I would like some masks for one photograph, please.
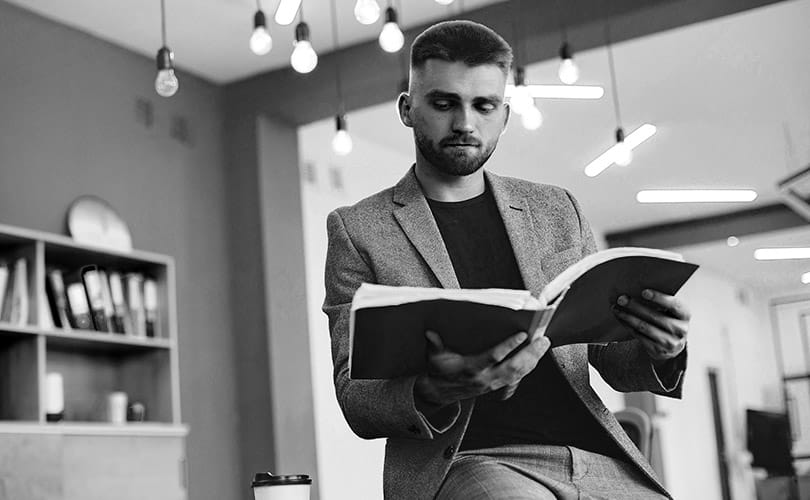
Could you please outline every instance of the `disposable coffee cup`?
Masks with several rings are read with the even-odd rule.
[[[310,489],[312,481],[308,475],[274,475],[268,472],[261,472],[255,474],[252,484],[254,495],[254,500],[310,500]]]

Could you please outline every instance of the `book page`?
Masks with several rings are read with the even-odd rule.
[[[473,302],[504,307],[516,310],[539,310],[545,305],[526,290],[500,289],[455,289],[391,286],[363,283],[353,296],[352,311],[362,308],[390,306],[414,302],[441,299]]]
[[[618,247],[600,251],[589,255],[567,268],[550,282],[543,290],[540,295],[540,301],[549,304],[558,299],[562,292],[568,288],[575,280],[587,271],[605,262],[622,257],[635,256],[644,256],[684,262],[683,257],[678,253],[657,249],[638,247]]]

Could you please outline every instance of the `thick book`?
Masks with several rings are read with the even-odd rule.
[[[70,316],[67,295],[62,271],[58,269],[49,269],[46,275],[46,291],[54,325],[58,328],[68,331],[72,329],[69,318]]]
[[[428,329],[438,333],[447,349],[466,355],[483,352],[520,331],[547,335],[553,347],[579,343],[611,343],[635,338],[618,320],[611,309],[621,294],[640,298],[641,291],[648,287],[674,296],[699,266],[685,262],[680,254],[656,249],[623,247],[606,250],[589,255],[562,272],[544,288],[537,298],[526,290],[395,287],[364,283],[356,292],[351,306],[350,325],[350,377],[354,379],[384,379],[423,373],[426,368],[427,341],[423,333]]]

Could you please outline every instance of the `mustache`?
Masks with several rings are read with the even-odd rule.
[[[461,136],[452,136],[444,138],[440,142],[440,146],[445,146],[453,144],[468,144],[474,146],[481,146],[481,141],[471,136],[467,135]]]

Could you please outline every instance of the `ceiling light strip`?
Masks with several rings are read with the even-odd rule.
[[[636,198],[639,203],[711,203],[734,202],[753,202],[757,197],[756,191],[752,190],[716,189],[695,190],[685,189],[676,189],[672,190],[643,190],[638,192]]]
[[[796,247],[792,248],[764,248],[755,250],[754,257],[757,260],[778,260],[801,259],[810,259],[810,248],[804,247]]]
[[[284,26],[289,25],[294,21],[301,4],[302,0],[281,0],[281,1],[277,8],[274,18],[277,23]]]
[[[585,167],[585,174],[592,178],[598,175],[612,164],[613,164],[618,144],[615,144]],[[657,129],[653,124],[644,124],[624,138],[624,144],[632,150],[651,137],[656,133]]]

